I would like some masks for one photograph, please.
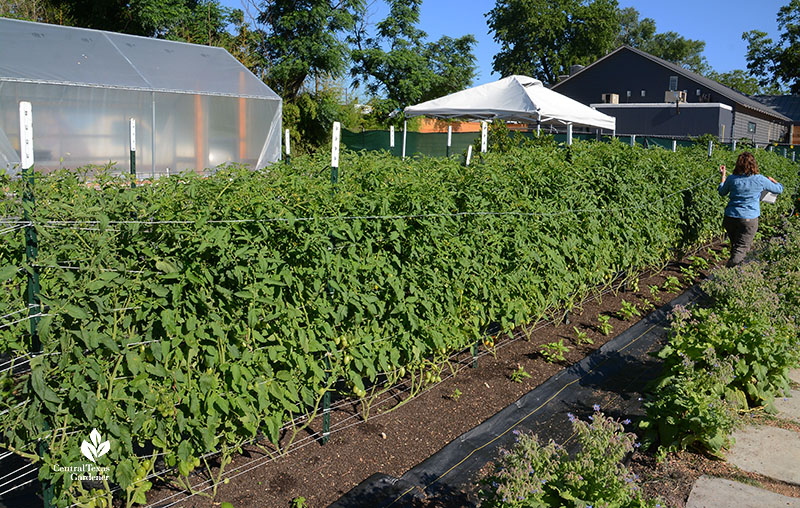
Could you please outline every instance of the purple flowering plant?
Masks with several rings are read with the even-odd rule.
[[[623,423],[606,416],[595,405],[591,423],[584,421],[569,413],[568,417],[579,446],[575,454],[571,455],[562,447],[552,442],[542,446],[536,435],[519,432],[515,446],[500,457],[496,472],[483,481],[484,486],[481,490],[482,507],[504,507],[523,508],[565,506],[585,507],[594,506],[610,506],[622,508],[653,507],[657,505],[657,500],[648,500],[644,498],[638,485],[638,477],[622,464],[622,460],[636,448],[636,435],[625,431]]]

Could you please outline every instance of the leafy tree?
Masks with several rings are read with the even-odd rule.
[[[791,0],[788,4],[780,8],[777,14],[777,19],[780,35],[778,42],[774,42],[764,31],[754,30],[743,33],[742,37],[748,44],[746,58],[748,62],[747,66],[751,73],[758,78],[760,86],[787,86],[792,94],[800,93],[800,0]]]
[[[262,3],[258,21],[264,25],[265,36],[261,48],[262,55],[269,66],[266,70],[266,80],[284,99],[291,100],[297,97],[306,80],[310,78],[316,80],[329,76],[340,77],[347,69],[349,48],[342,34],[354,30],[357,19],[363,14],[364,0],[269,0]]]
[[[619,10],[618,15],[620,26],[620,30],[616,40],[616,46],[625,45],[637,48],[643,48],[656,35],[656,22],[651,18],[646,18],[640,19],[640,14],[636,8],[628,7],[623,9]]]
[[[497,0],[495,6],[487,15],[489,28],[494,34],[494,40],[501,45],[500,52],[494,56],[493,69],[504,76],[515,74],[530,75],[548,83],[555,83],[560,75],[568,74],[571,66],[577,64],[589,64],[614,49],[620,26],[618,15],[618,5],[616,0]]]
[[[705,48],[705,41],[687,39],[672,31],[657,33],[655,21],[651,18],[639,19],[639,13],[633,6],[618,11],[620,30],[616,40],[616,46],[625,44],[681,66],[698,73],[705,73],[710,71],[710,67],[702,54]]]
[[[670,32],[656,33],[653,37],[642,49],[647,52],[663,59],[677,64],[687,69],[702,74],[711,70],[706,59],[702,54],[705,47],[705,42],[700,40],[686,39],[675,32],[669,31]]]
[[[226,29],[231,20],[232,11],[221,5],[218,0],[140,0],[120,1],[70,0],[11,0],[6,4],[0,5],[0,15],[34,21],[96,29],[151,37],[155,37],[204,44],[217,44],[228,39]]]
[[[707,77],[742,93],[750,95],[778,95],[784,92],[778,85],[761,86],[758,79],[746,71],[741,69],[735,69],[735,70],[723,73],[719,73],[715,71],[706,72]]]
[[[380,96],[384,100],[374,101],[377,114],[384,116],[396,108],[431,99],[457,91],[470,86],[475,75],[475,58],[472,50],[477,40],[471,35],[454,38],[445,36],[434,42],[426,42],[427,33],[417,28],[422,0],[389,0],[390,10],[388,17],[377,24],[377,37],[367,37],[363,29],[356,32],[353,41],[355,48],[352,54],[354,65],[350,72],[357,86],[364,81],[368,92],[374,96]]]

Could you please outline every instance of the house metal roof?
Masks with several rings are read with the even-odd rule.
[[[0,81],[9,81],[129,89],[133,90],[230,96],[280,100],[279,96],[223,48],[207,46],[87,29],[0,18]]]
[[[751,97],[755,100],[790,118],[795,123],[800,123],[800,95],[757,95]]]
[[[556,89],[560,86],[621,51],[629,51],[669,69],[676,74],[681,75],[718,94],[742,106],[771,116],[783,121],[792,122],[791,118],[752,98],[706,77],[686,69],[678,65],[627,45],[623,45],[555,85],[551,88]]]

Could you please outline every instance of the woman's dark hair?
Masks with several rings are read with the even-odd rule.
[[[752,153],[748,152],[744,152],[739,155],[734,169],[733,174],[738,175],[750,176],[758,174],[759,172],[757,163]]]

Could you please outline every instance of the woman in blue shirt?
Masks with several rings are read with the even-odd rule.
[[[718,187],[718,191],[721,196],[729,195],[729,202],[725,209],[723,225],[730,239],[731,245],[731,256],[726,266],[731,267],[740,264],[751,247],[758,225],[758,219],[760,215],[760,207],[761,195],[764,190],[777,194],[783,193],[783,186],[770,177],[765,177],[759,174],[758,166],[752,153],[744,152],[739,155],[732,175],[727,177],[725,165],[720,165],[721,181]]]

